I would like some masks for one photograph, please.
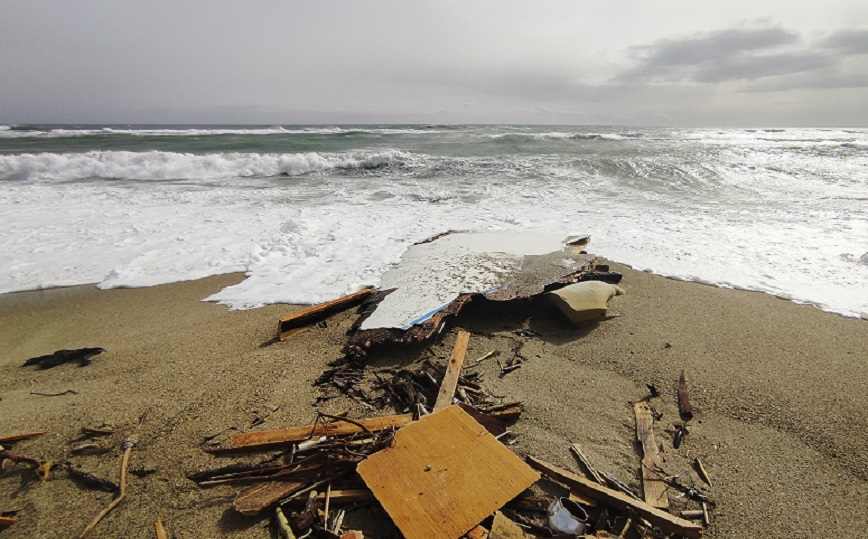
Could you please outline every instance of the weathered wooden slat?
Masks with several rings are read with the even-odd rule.
[[[563,469],[528,455],[527,460],[530,466],[551,478],[600,501],[626,511],[631,511],[655,525],[669,532],[677,534],[690,539],[699,539],[702,534],[702,526],[677,517],[619,492],[603,486]]]
[[[279,481],[271,481],[253,485],[239,492],[233,502],[233,507],[241,514],[247,516],[254,516],[266,510],[277,506],[280,501],[305,485],[303,482]]]
[[[465,331],[459,331],[447,365],[446,372],[443,379],[433,411],[437,412],[451,405],[465,358],[470,336],[470,333]]]
[[[645,401],[634,403],[634,410],[636,425],[636,438],[642,444],[643,452],[642,465],[642,474],[643,494],[645,502],[654,507],[665,509],[669,507],[668,498],[666,492],[666,484],[655,470],[659,470],[662,465],[653,429],[653,415],[649,404]]]
[[[295,331],[302,327],[315,323],[324,319],[331,315],[359,304],[375,292],[375,289],[365,289],[360,291],[337,299],[332,301],[316,305],[304,310],[280,319],[278,323],[278,339],[282,341],[292,335]]]
[[[224,448],[208,449],[209,452],[216,452],[258,450],[284,445],[308,439],[311,435],[316,436],[339,436],[357,433],[365,431],[359,425],[364,426],[368,431],[373,432],[402,427],[411,422],[413,418],[412,413],[402,415],[388,416],[356,420],[355,424],[346,422],[324,423],[317,424],[315,428],[311,425],[278,430],[234,434],[231,438],[229,446]]]

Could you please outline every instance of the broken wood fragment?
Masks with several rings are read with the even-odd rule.
[[[155,521],[155,532],[158,539],[168,539],[168,537],[162,522],[159,516]]]
[[[702,508],[703,518],[703,522],[705,526],[710,526],[710,518],[708,510],[707,503],[705,502],[701,502]]]
[[[640,500],[635,500],[622,493],[603,486],[563,469],[536,458],[528,456],[527,461],[535,469],[540,471],[549,477],[609,505],[616,507],[624,511],[632,512],[664,530],[692,539],[700,539],[702,532],[702,527],[686,520],[679,518],[645,503]]]
[[[470,336],[470,333],[465,331],[459,331],[453,348],[448,361],[447,367],[433,411],[436,412],[441,410],[452,404],[453,397],[457,386],[460,374],[465,358]]]
[[[115,432],[113,427],[92,427],[88,426],[86,427],[82,427],[81,430],[82,434],[93,436],[106,436],[111,435]]]
[[[679,517],[690,520],[701,520],[703,517],[703,512],[700,508],[696,510],[684,510],[679,512]]]
[[[39,432],[34,432],[12,435],[0,437],[0,444],[5,443],[12,443],[17,441],[24,440],[36,437],[44,434],[44,431],[37,431]]]
[[[607,484],[605,480],[596,470],[591,464],[589,460],[584,453],[581,443],[572,443],[570,448],[573,453],[593,480],[600,484],[605,486]]]
[[[689,419],[693,417],[694,410],[689,400],[688,389],[685,377],[685,372],[683,369],[680,374],[677,396],[678,394],[678,400],[679,414],[685,419]]]
[[[16,523],[16,519],[12,517],[10,517],[0,516],[0,528],[6,528]]]
[[[697,457],[694,462],[698,472],[700,476],[710,487],[713,486],[708,474],[699,458]]]
[[[641,473],[644,501],[654,507],[665,509],[669,507],[668,499],[666,493],[666,485],[658,471],[662,465],[653,429],[653,415],[650,405],[643,400],[634,404],[634,409],[637,441],[641,443],[643,453],[641,467]]]
[[[346,505],[358,503],[369,503],[377,500],[369,489],[354,489],[332,490],[330,494],[331,505]],[[296,499],[286,502],[282,505],[288,506],[294,503],[299,503],[305,500]],[[319,493],[316,498],[317,501],[324,501],[325,493]]]
[[[524,539],[525,535],[522,529],[514,522],[505,516],[499,511],[495,511],[491,529],[489,535],[489,539]]]
[[[459,406],[479,423],[486,428],[487,431],[496,437],[501,436],[507,432],[507,428],[500,420],[493,416],[480,411],[472,406],[464,403],[458,403]]]
[[[72,454],[83,455],[91,455],[104,454],[110,452],[111,448],[99,446],[99,445],[91,443],[82,444],[71,449],[70,451]]]
[[[357,471],[407,539],[457,539],[540,478],[537,474],[458,406],[452,406],[426,416],[396,432],[393,443],[358,464]]]
[[[278,505],[282,499],[287,497],[304,486],[304,482],[282,481],[270,481],[270,482],[255,484],[245,489],[238,493],[233,502],[233,507],[241,514],[247,516],[255,516],[266,510]]]
[[[577,502],[583,505],[590,507],[596,507],[598,504],[597,500],[586,495],[575,491],[570,489],[569,499]]]
[[[363,431],[359,424],[364,426],[368,431],[373,432],[402,427],[412,421],[414,414],[403,414],[405,415],[388,416],[364,419],[359,420],[352,423],[343,422],[337,423],[324,423],[278,430],[235,434],[231,436],[229,447],[219,448],[206,448],[205,451],[217,453],[224,452],[247,450],[262,450],[305,440],[313,436],[340,436],[358,433]]]
[[[278,339],[282,341],[289,337],[302,327],[316,323],[336,313],[359,304],[375,292],[373,289],[365,289],[329,302],[322,303],[280,319],[278,323]]]
[[[275,516],[279,534],[282,539],[296,539],[296,537],[291,529],[288,521],[281,508],[277,507],[275,510]]]

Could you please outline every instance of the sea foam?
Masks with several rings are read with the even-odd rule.
[[[655,273],[722,286],[762,291],[850,316],[868,317],[868,208],[868,156],[857,148],[829,148],[810,139],[864,144],[865,132],[686,132],[677,137],[662,130],[644,130],[641,136],[608,141],[600,154],[563,145],[598,145],[592,139],[548,139],[546,150],[513,153],[513,141],[493,156],[469,146],[498,133],[525,132],[526,128],[457,129],[455,154],[421,151],[416,141],[392,147],[323,148],[314,152],[274,153],[92,150],[81,152],[0,154],[0,292],[89,283],[105,288],[145,286],[243,270],[248,278],[208,298],[238,310],[279,302],[315,304],[375,284],[414,242],[450,229],[524,231],[592,235],[590,251]],[[792,140],[799,140],[812,150],[792,149]],[[775,138],[757,150],[757,138]]]

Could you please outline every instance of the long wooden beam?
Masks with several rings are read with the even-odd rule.
[[[410,423],[413,418],[412,414],[379,417],[356,420],[352,423],[346,422],[320,423],[315,426],[309,425],[277,430],[245,433],[239,433],[232,436],[228,447],[212,449],[206,449],[210,452],[245,451],[261,450],[293,443],[305,440],[312,436],[340,436],[363,432],[366,428],[369,432],[373,432],[402,427]]]
[[[528,455],[527,461],[530,466],[554,480],[564,484],[579,492],[625,511],[631,511],[655,525],[669,532],[677,534],[690,539],[700,539],[702,532],[702,526],[677,517],[619,492],[600,485],[580,476]]]
[[[365,289],[360,291],[337,299],[332,301],[316,305],[304,310],[280,319],[278,323],[278,339],[282,341],[295,333],[298,329],[322,320],[335,313],[359,304],[376,291],[373,289]]]

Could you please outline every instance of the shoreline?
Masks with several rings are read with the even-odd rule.
[[[493,361],[481,365],[487,385],[497,394],[525,402],[525,412],[513,428],[519,442],[511,449],[578,470],[566,446],[580,441],[594,464],[633,486],[638,485],[632,404],[647,395],[646,383],[662,390],[654,405],[664,416],[655,424],[666,468],[701,486],[689,463],[700,456],[715,484],[707,493],[718,503],[705,537],[794,537],[821,526],[832,537],[857,537],[868,511],[868,457],[863,448],[866,433],[868,322],[761,293],[672,279],[612,264],[627,292],[608,303],[616,317],[585,329],[572,329],[543,301],[509,305],[470,305],[426,350],[400,350],[374,359],[377,366],[448,356],[458,328],[470,331],[469,360],[493,350],[508,350],[514,330],[529,329],[536,335],[522,339],[523,367],[500,379]],[[120,442],[129,435],[138,439],[130,467],[154,467],[156,474],[130,480],[128,500],[98,526],[101,536],[147,537],[157,515],[175,537],[264,537],[264,518],[242,518],[230,509],[233,487],[201,489],[184,477],[185,472],[225,463],[198,449],[203,437],[234,426],[239,431],[272,429],[311,423],[318,392],[311,384],[337,356],[356,317],[354,309],[329,318],[327,327],[312,327],[284,342],[272,343],[277,319],[303,307],[280,304],[239,312],[201,299],[244,277],[233,273],[145,288],[97,289],[93,284],[0,294],[0,339],[10,344],[0,352],[0,436],[43,429],[47,434],[15,444],[16,452],[60,463],[67,460],[100,477],[116,479]],[[112,495],[78,488],[59,470],[46,484],[19,480],[23,474],[0,476],[0,510],[20,510],[12,536],[66,537],[80,532]],[[106,347],[89,367],[66,365],[43,371],[20,367],[25,359],[61,348]],[[670,442],[678,416],[672,392],[684,368],[697,412],[683,446],[676,451]],[[115,449],[104,456],[70,456],[81,426],[112,423],[118,433],[105,443]],[[374,415],[349,399],[339,398],[322,403],[327,412],[349,409],[353,418]],[[32,396],[31,391],[53,393],[69,389],[78,393],[55,397]],[[670,489],[673,506],[683,501]]]

